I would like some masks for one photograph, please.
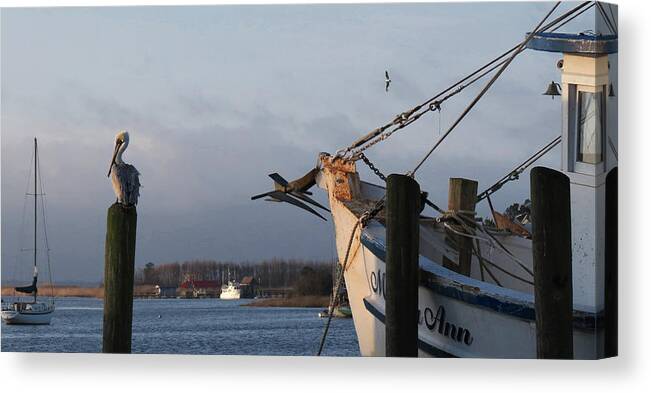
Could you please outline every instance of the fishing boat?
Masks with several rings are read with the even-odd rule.
[[[228,283],[223,285],[221,289],[220,299],[229,300],[235,300],[240,299],[240,288],[238,283],[234,281],[229,280]]]
[[[35,137],[34,142],[34,191],[32,195],[34,199],[34,234],[33,265],[33,271],[32,284],[25,286],[15,287],[15,292],[34,295],[30,301],[24,301],[2,302],[1,318],[7,324],[38,325],[50,324],[52,316],[55,310],[55,305],[52,299],[46,302],[38,300],[38,277],[37,254],[37,229],[38,207],[38,178],[38,147],[37,140]]]
[[[574,359],[596,359],[604,356],[604,301],[605,259],[603,247],[605,235],[604,202],[607,176],[617,168],[617,103],[613,96],[611,83],[616,74],[617,35],[577,34],[558,34],[554,30],[596,3],[585,2],[544,26],[545,19],[515,47],[425,103],[396,116],[393,121],[372,131],[335,154],[321,153],[313,179],[314,183],[327,192],[330,210],[334,225],[338,257],[342,270],[362,356],[385,356],[385,323],[387,231],[383,203],[386,193],[385,185],[361,180],[356,164],[363,161],[383,182],[387,179],[363,152],[428,113],[439,109],[444,102],[471,83],[493,73],[492,78],[469,108],[476,104],[514,57],[528,49],[563,54],[557,65],[563,80],[545,95],[561,95],[562,127],[559,136],[472,201],[472,211],[442,210],[424,194],[412,203],[425,208],[419,218],[418,353],[420,357],[537,358],[532,239],[527,227],[492,210],[498,225],[490,227],[475,218],[474,204],[483,200],[490,202],[490,196],[508,182],[516,180],[535,161],[557,145],[562,149],[560,171],[570,179],[572,237],[573,355]],[[441,143],[467,113],[469,109],[438,140],[431,151],[409,175],[414,177],[417,169]],[[282,185],[290,194],[297,189],[306,190],[304,179]],[[470,244],[471,252],[461,250],[461,241]]]

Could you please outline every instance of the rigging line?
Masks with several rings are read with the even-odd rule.
[[[481,266],[485,268],[487,273],[488,273],[493,280],[498,286],[503,287],[503,286],[497,279],[490,269],[484,264],[484,260],[482,256],[481,258],[480,252],[473,247],[472,246],[472,251],[477,255]]]
[[[26,210],[28,201],[25,197],[23,200],[23,205],[21,221],[20,232],[20,247],[19,252],[16,257],[17,266],[22,266],[21,261],[22,252],[25,247],[24,245],[25,241],[25,230]],[[24,196],[30,195],[29,194],[30,181],[32,177],[32,171],[34,156],[34,151],[32,150],[31,154],[25,191]],[[12,279],[16,281],[16,276],[21,273],[22,273],[21,269],[17,267],[13,269],[13,275]]]
[[[485,281],[484,268],[484,264],[480,257],[479,261],[480,271],[480,275],[481,281]],[[475,243],[477,248],[480,253],[481,251],[479,247],[479,243],[476,239]]]
[[[46,208],[45,189],[44,184],[42,178],[42,173],[40,165],[42,160],[38,160],[37,167],[38,179],[41,185],[41,201],[43,229],[45,244],[46,257],[47,261],[48,271],[48,277],[50,285],[51,291],[51,296],[54,297],[54,289],[52,277],[52,271],[50,257],[50,251],[48,238],[47,233]]]
[[[556,31],[585,12],[589,10],[594,7],[595,3],[593,1],[588,7],[584,9],[554,28],[549,32],[554,32]]]
[[[502,59],[517,49],[520,45],[516,45],[482,66],[468,75],[441,91],[431,98],[409,110],[397,116],[390,122],[373,130],[367,134],[361,137],[354,142],[347,148],[339,150],[335,156],[340,156],[370,141],[383,133],[392,126],[397,124],[405,115],[407,118],[424,106],[431,103],[444,94],[455,88],[479,73]],[[543,27],[538,31],[546,31],[587,5],[593,6],[594,4],[590,1],[586,1],[568,11]],[[480,79],[477,78],[467,84],[466,87]]]
[[[606,13],[601,4],[597,0],[596,4],[599,11],[603,17],[606,24],[609,29],[612,33],[616,35],[617,33],[616,29],[614,27],[611,22],[609,17]]]
[[[470,104],[466,108],[448,130],[435,144],[417,165],[409,175],[413,177],[415,173],[424,163],[436,149],[472,109],[501,75],[514,59],[526,45],[535,35],[539,30],[541,26],[560,4],[559,0],[526,38],[526,39],[519,44],[518,48],[501,67]]]
[[[383,135],[378,139],[372,141],[353,152],[351,159],[356,160],[362,157],[364,151],[378,143],[386,139],[394,133],[410,125],[416,121],[427,112],[432,111],[439,110],[439,117],[440,115],[440,105],[447,100],[460,93],[467,87],[473,84],[477,81],[490,73],[508,61],[508,58],[496,64],[473,79],[465,85],[460,85],[458,88],[451,92],[441,99],[432,103],[425,109],[415,114],[410,113],[409,117],[393,129]],[[526,49],[522,48],[518,53],[520,53]]]
[[[469,225],[476,227],[481,232],[489,237],[499,246],[498,249],[502,249],[502,251],[524,270],[533,277],[534,273],[521,261],[514,255],[498,240],[489,232],[485,229],[483,225],[473,221],[472,219],[462,214],[455,214],[450,216],[462,225],[467,231],[471,231],[473,229]],[[462,223],[466,220],[466,224]]]
[[[495,183],[479,194],[476,201],[479,202],[498,190],[507,182],[515,179],[521,173],[525,170],[532,164],[547,153],[561,142],[561,136],[558,136],[519,165],[509,172]]]
[[[618,30],[618,27],[617,20],[612,9],[612,4],[608,3],[608,6],[609,12],[612,18],[612,22],[613,22],[616,29]]]
[[[523,282],[533,286],[534,284],[533,282],[517,275],[513,273],[512,273],[493,262],[483,257],[480,253],[476,253],[476,256],[485,263],[495,268],[505,274],[515,279]]]
[[[347,267],[353,241],[358,227],[362,226],[362,228],[366,226],[369,220],[373,219],[384,207],[384,202],[386,195],[377,201],[374,207],[362,214],[356,222],[353,228],[349,239],[345,256],[340,272],[334,292],[338,294],[344,279],[344,273]],[[320,343],[318,351],[316,356],[320,356],[322,352],[333,315],[334,307],[336,307],[336,303],[329,304],[329,313],[327,322]],[[338,299],[332,299],[335,301]]]
[[[361,223],[361,218],[355,224],[352,230],[348,243],[343,265],[336,283],[335,289],[335,293],[338,293],[344,276],[344,272],[347,266],[349,256],[352,245],[357,229]],[[327,335],[331,322],[334,312],[334,307],[337,306],[333,303],[329,309],[329,313],[328,317],[320,343],[318,351],[316,355],[320,356],[324,347]]]

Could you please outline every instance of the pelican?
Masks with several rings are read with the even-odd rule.
[[[385,70],[385,92],[388,92],[389,88],[390,85],[392,81],[391,80],[389,76],[388,70]]]
[[[111,178],[112,186],[117,198],[116,202],[126,206],[132,205],[136,205],[138,201],[140,184],[139,179],[139,172],[134,166],[126,163],[122,160],[122,155],[129,145],[129,134],[125,131],[120,131],[116,136],[114,150],[110,165],[108,174]]]

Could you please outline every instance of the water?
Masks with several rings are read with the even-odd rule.
[[[317,317],[320,308],[279,308],[245,307],[239,306],[251,300],[228,301],[216,299],[136,299],[134,303],[132,342],[132,353],[200,354],[239,355],[315,355],[326,320]],[[6,352],[101,352],[102,301],[98,299],[82,298],[59,298],[56,303],[57,307],[51,325],[41,326],[2,325],[1,338],[1,351]],[[359,349],[352,319],[333,319],[323,354],[327,356],[359,356]]]

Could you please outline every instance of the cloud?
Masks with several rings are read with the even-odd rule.
[[[253,259],[277,256],[327,258],[332,257],[332,226],[290,206],[249,200],[251,195],[270,189],[269,173],[278,172],[289,179],[299,177],[315,165],[318,152],[337,150],[427,98],[522,38],[523,33],[546,11],[547,4],[492,4],[418,4],[213,7],[130,7],[3,10],[2,81],[2,256],[4,262],[19,249],[22,206],[33,135],[39,136],[48,204],[51,244],[56,263],[55,278],[98,280],[102,273],[106,208],[115,200],[106,174],[116,131],[127,128],[132,137],[124,159],[139,168],[144,186],[139,208],[138,263],[200,258]],[[449,176],[465,176],[487,185],[556,135],[561,111],[538,95],[548,81],[558,76],[553,55],[524,53],[418,173],[419,182],[444,206]],[[367,152],[369,156],[384,173],[409,171],[438,137],[438,114],[431,114]],[[481,87],[478,83],[444,105],[440,124],[443,133]],[[495,205],[520,200],[527,192],[527,181],[505,187]],[[384,69],[389,69],[394,82],[388,95],[384,92]],[[375,181],[374,175],[360,163],[361,177]],[[495,23],[509,16],[509,23]]]

